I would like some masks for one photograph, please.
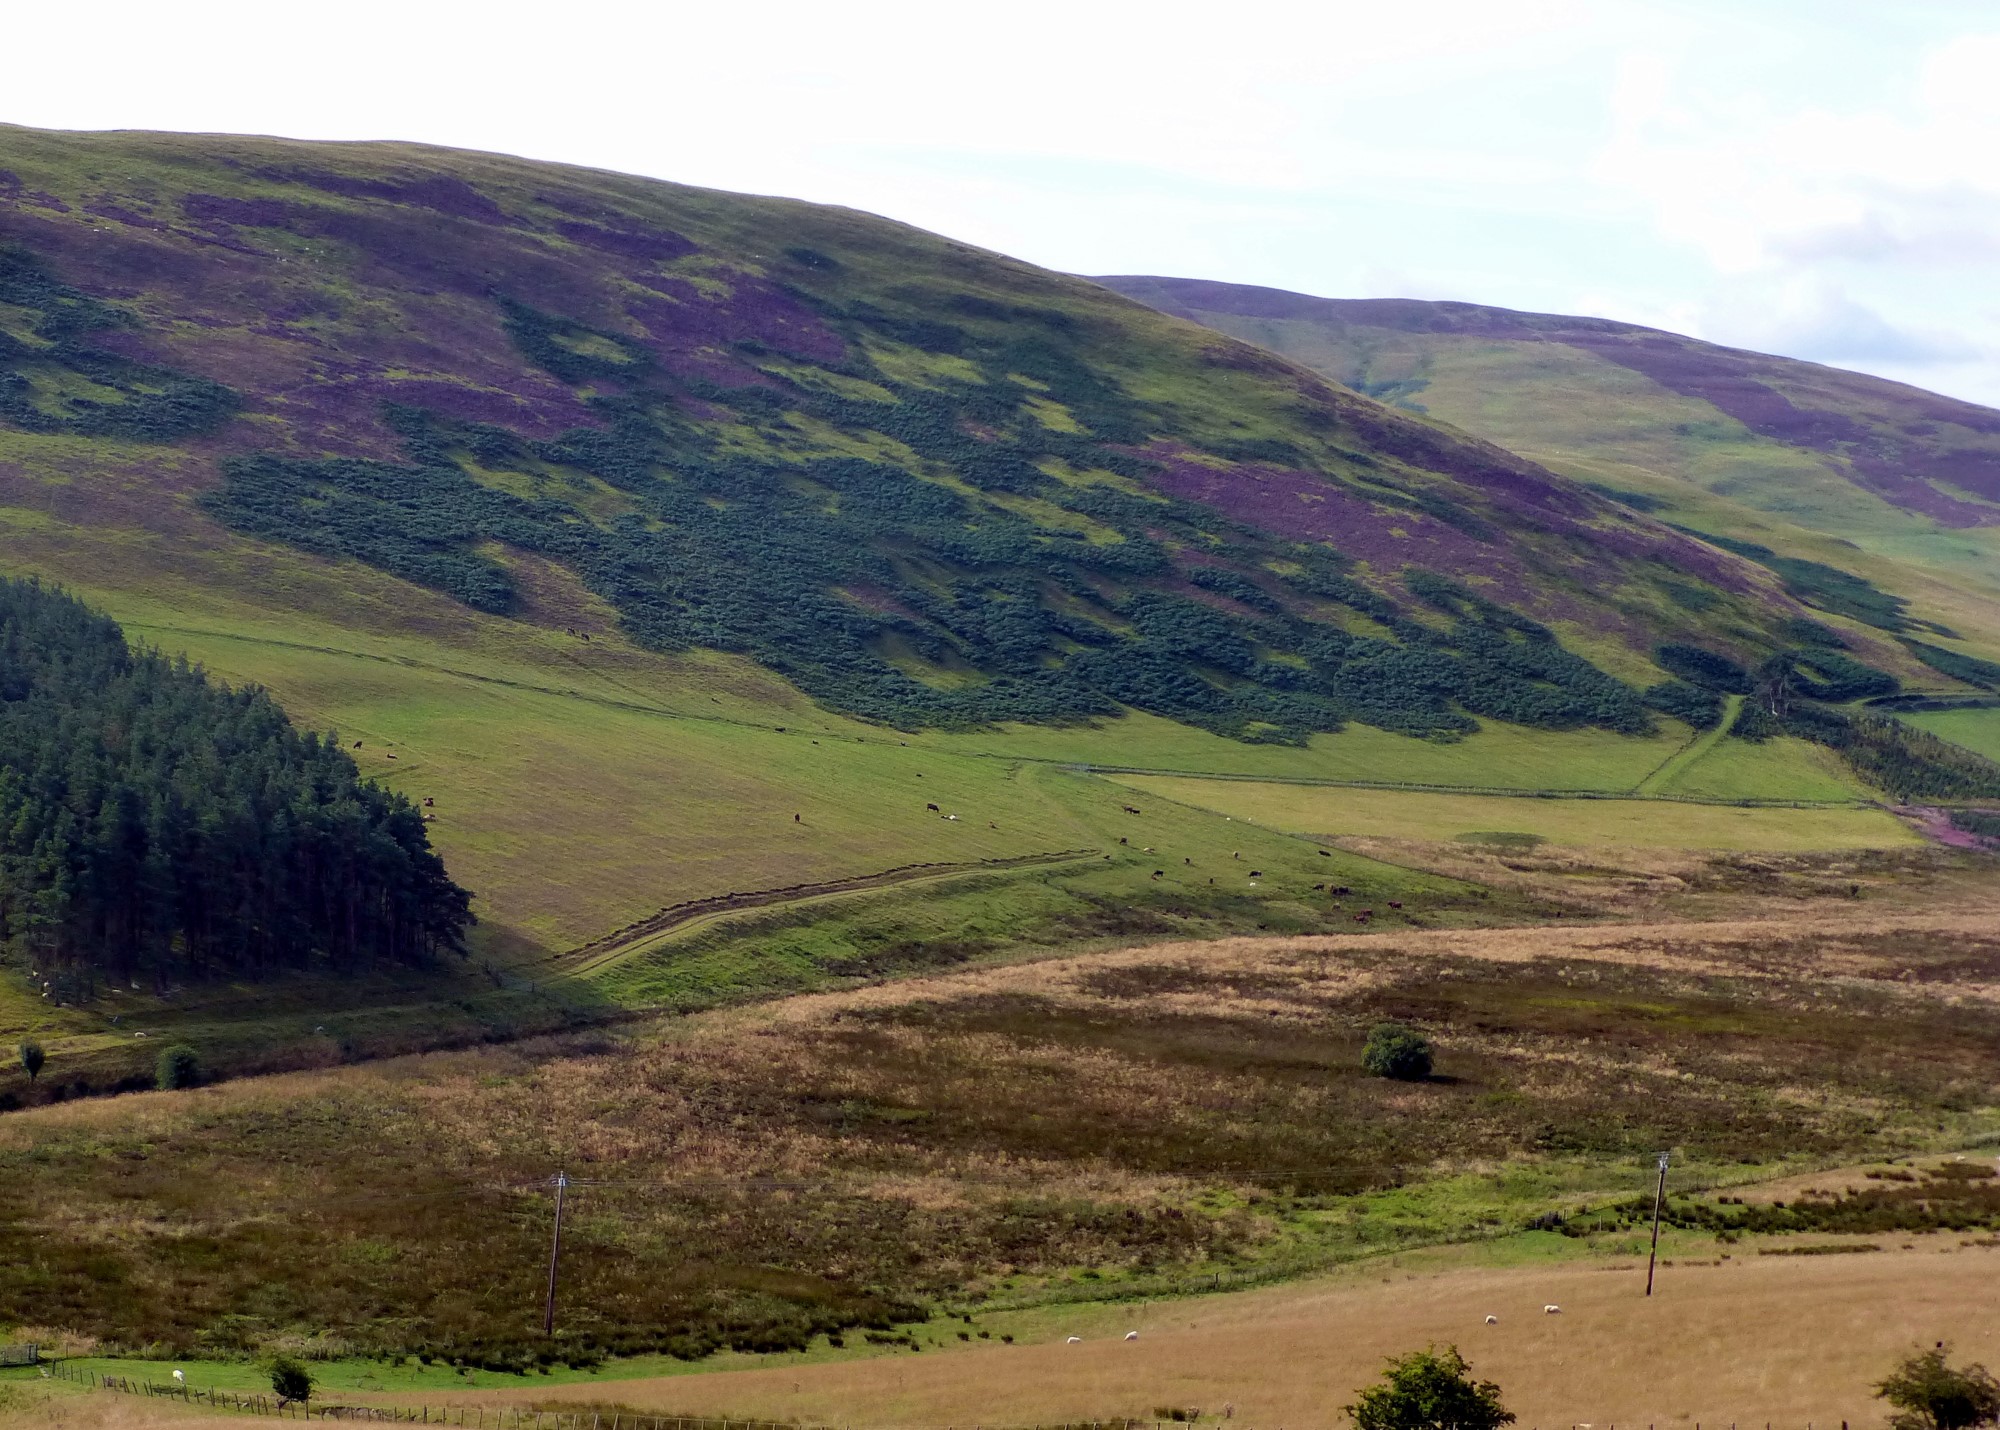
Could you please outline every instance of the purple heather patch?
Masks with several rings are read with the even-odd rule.
[[[423,175],[398,181],[380,180],[313,170],[294,170],[269,176],[345,197],[377,199],[486,223],[506,224],[510,218],[494,201],[465,181],[446,175]]]
[[[664,262],[688,256],[699,251],[697,245],[683,236],[668,229],[638,230],[606,227],[580,222],[566,222],[558,225],[558,230],[565,238],[591,249],[636,261]]]
[[[633,298],[626,303],[627,311],[644,325],[661,355],[752,339],[782,353],[820,363],[839,363],[847,358],[846,342],[807,307],[775,285],[746,273],[727,274],[732,293],[721,299],[707,298],[695,284],[681,278],[649,276],[638,281],[668,297],[664,299]]]
[[[85,212],[132,227],[162,232],[169,231],[169,225],[161,221],[112,203],[100,202],[85,206]]]
[[[183,213],[190,219],[201,223],[252,227],[287,228],[289,217],[298,206],[271,199],[241,199],[205,193],[190,193],[183,198],[180,205]]]

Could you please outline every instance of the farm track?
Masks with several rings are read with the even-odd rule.
[[[1745,696],[1732,694],[1724,697],[1724,711],[1717,723],[1707,731],[1697,732],[1682,748],[1671,755],[1636,785],[1633,794],[1644,797],[1658,796],[1678,777],[1712,750],[1735,726],[1742,710]]]
[[[1088,848],[955,863],[919,863],[842,879],[703,897],[670,905],[641,920],[557,956],[550,963],[565,974],[582,977],[598,973],[622,961],[648,943],[728,915],[752,909],[811,902],[882,889],[946,881],[973,874],[1007,872],[1059,865],[1098,857],[1102,850]]]

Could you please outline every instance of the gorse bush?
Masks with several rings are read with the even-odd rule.
[[[46,1062],[46,1053],[41,1044],[33,1040],[24,1040],[19,1045],[18,1054],[21,1065],[31,1081],[35,1081]]]
[[[1430,1078],[1433,1068],[1433,1050],[1429,1041],[1411,1029],[1398,1024],[1379,1024],[1370,1031],[1363,1052],[1363,1066],[1372,1075],[1403,1081],[1422,1081]]]
[[[1910,1355],[1876,1387],[1876,1395],[1897,1409],[1890,1422],[1894,1430],[1972,1430],[1976,1427],[2000,1424],[2000,1382],[1981,1364],[1955,1368],[1948,1364],[1947,1348],[1942,1345]]]
[[[283,1403],[304,1403],[310,1399],[314,1386],[313,1377],[302,1363],[290,1357],[281,1355],[273,1359],[269,1367],[270,1384],[275,1395]]]
[[[470,919],[468,893],[450,881],[409,801],[364,780],[333,738],[298,733],[266,692],[220,688],[183,662],[128,650],[118,626],[70,598],[28,582],[0,582],[0,935],[63,977],[138,982],[260,972],[319,963],[344,971],[378,962],[411,963],[459,946]]]
[[[1470,1366],[1454,1345],[1441,1351],[1434,1347],[1390,1360],[1382,1384],[1362,1390],[1355,1402],[1343,1408],[1359,1430],[1498,1430],[1518,1418],[1502,1406],[1497,1383],[1473,1379]]]
[[[186,1045],[175,1045],[162,1050],[156,1065],[156,1085],[161,1090],[178,1090],[197,1086],[202,1079],[203,1071],[199,1057],[194,1049]]]

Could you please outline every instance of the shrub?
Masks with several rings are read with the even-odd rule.
[[[1954,1369],[1947,1362],[1947,1347],[1940,1342],[1934,1349],[1911,1354],[1877,1387],[1875,1393],[1899,1411],[1890,1420],[1895,1430],[1971,1430],[1977,1426],[2000,1424],[2000,1382],[1981,1364]]]
[[[23,1040],[19,1046],[18,1052],[21,1064],[32,1082],[37,1078],[46,1061],[45,1049],[38,1042],[31,1040]]]
[[[314,1386],[313,1378],[302,1363],[288,1356],[281,1355],[274,1358],[270,1364],[270,1381],[273,1391],[281,1402],[305,1402],[309,1400]]]
[[[174,1090],[194,1087],[202,1080],[202,1069],[199,1057],[193,1048],[182,1044],[165,1048],[160,1055],[156,1068],[156,1084],[160,1090]]]
[[[1391,1359],[1383,1377],[1384,1383],[1361,1391],[1356,1402],[1343,1408],[1360,1430],[1496,1430],[1517,1420],[1500,1403],[1497,1383],[1473,1380],[1468,1364],[1454,1346],[1441,1351],[1432,1348]]]
[[[1430,1042],[1415,1032],[1398,1024],[1381,1024],[1371,1030],[1363,1051],[1363,1065],[1372,1075],[1404,1081],[1424,1081],[1432,1075],[1433,1051]]]

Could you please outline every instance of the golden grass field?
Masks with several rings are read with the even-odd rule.
[[[458,1406],[612,1404],[651,1413],[779,1419],[834,1426],[1021,1426],[1123,1416],[1150,1418],[1157,1406],[1198,1407],[1212,1425],[1232,1406],[1231,1430],[1316,1430],[1348,1424],[1340,1409],[1390,1355],[1428,1344],[1457,1344],[1481,1376],[1497,1380],[1521,1427],[1613,1426],[1874,1426],[1884,1417],[1870,1384],[1911,1347],[1947,1339],[1964,1356],[1992,1361],[2000,1339],[2000,1249],[1930,1235],[1868,1255],[1760,1256],[1739,1250],[1730,1260],[1663,1265],[1654,1299],[1643,1298],[1643,1259],[1480,1267],[1450,1254],[1389,1259],[1317,1281],[1206,1298],[1081,1309],[1044,1323],[1039,1343],[950,1345],[812,1365],[784,1357],[759,1368],[395,1398],[394,1403]],[[47,1401],[33,1388],[0,1400],[0,1427],[113,1430],[245,1423],[162,1402],[55,1388]]]

